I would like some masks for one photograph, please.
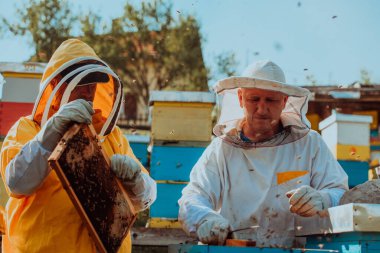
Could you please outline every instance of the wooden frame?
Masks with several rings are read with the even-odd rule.
[[[117,252],[128,232],[136,219],[137,214],[127,193],[120,182],[112,171],[110,165],[110,160],[101,147],[100,142],[92,125],[80,124],[74,124],[64,135],[51,155],[48,160],[49,164],[56,172],[64,188],[67,192],[72,202],[88,229],[90,235],[99,251],[103,253],[112,252]]]

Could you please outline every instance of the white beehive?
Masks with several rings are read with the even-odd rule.
[[[372,116],[342,114],[334,112],[332,115],[319,123],[319,128],[321,131],[322,136],[324,140],[337,159],[342,160],[357,160],[362,161],[369,160],[370,156],[370,125],[372,121]]]

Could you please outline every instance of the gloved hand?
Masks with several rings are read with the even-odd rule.
[[[197,230],[197,235],[200,241],[205,244],[216,245],[224,245],[225,241],[230,230],[230,225],[228,221],[224,218],[220,216],[212,215],[214,216],[207,216],[201,223]]]
[[[41,129],[37,136],[37,139],[46,150],[52,151],[56,145],[59,140],[68,129],[72,122],[83,123],[90,124],[92,120],[92,115],[94,111],[91,103],[86,101],[82,99],[78,99],[73,101],[62,106],[46,123]]]
[[[286,195],[289,199],[290,207],[290,211],[304,217],[309,217],[313,216],[317,214],[321,217],[329,216],[327,210],[330,204],[329,203],[328,196],[323,196],[318,190],[306,185],[304,185],[299,188],[288,192],[287,191]]]
[[[49,173],[48,158],[62,136],[70,126],[71,122],[85,123],[89,124],[91,121],[93,112],[92,105],[88,102],[82,99],[78,99],[64,105],[50,118],[35,137],[24,145],[21,151],[11,160],[6,169],[5,175],[7,184],[12,193],[20,195],[30,195],[37,189]]]
[[[130,157],[125,155],[116,154],[112,156],[111,161],[111,167],[113,171],[116,175],[119,178],[124,181],[135,181],[140,175],[141,177],[141,169],[139,165],[134,159]]]
[[[141,168],[139,164],[132,158],[125,155],[116,154],[111,157],[111,168],[117,177],[121,180],[123,185],[125,189],[129,194],[129,196],[135,208],[135,210],[140,211],[147,209],[154,201],[156,198],[156,185],[155,181],[146,174],[141,172]]]

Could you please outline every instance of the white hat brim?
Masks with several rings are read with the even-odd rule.
[[[238,76],[234,76],[218,81],[213,87],[216,93],[218,94],[226,90],[234,89],[239,88],[255,88],[274,91],[280,92],[285,94],[289,96],[302,97],[310,95],[310,91],[304,88],[280,82],[275,81],[255,78]]]

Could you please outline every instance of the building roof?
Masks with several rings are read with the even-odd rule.
[[[321,102],[325,102],[341,100],[341,101],[346,100],[354,101],[358,100],[363,102],[368,101],[379,101],[380,97],[380,84],[366,84],[354,83],[348,86],[336,86],[331,85],[327,86],[302,86],[311,91],[312,95],[309,101]]]
[[[39,74],[43,74],[45,68],[47,64],[46,63],[32,62],[16,63],[18,62],[0,62],[0,73],[6,73],[4,72],[11,73],[9,72],[16,73],[24,73]]]

